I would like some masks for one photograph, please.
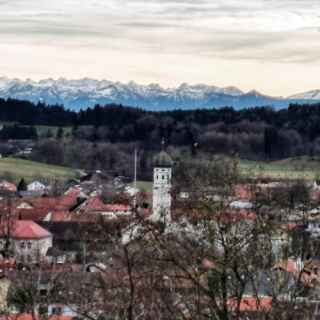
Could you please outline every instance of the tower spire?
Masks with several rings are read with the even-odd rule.
[[[162,151],[154,157],[153,184],[153,213],[150,218],[154,221],[161,222],[165,224],[171,222],[171,188],[172,172],[173,162],[170,156],[165,152],[164,147],[164,139],[162,139]]]
[[[165,149],[165,139],[166,138],[162,137],[161,146],[161,150],[164,151]]]

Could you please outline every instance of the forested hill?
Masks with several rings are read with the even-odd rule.
[[[14,123],[25,126],[43,125],[50,126],[73,127],[72,133],[74,137],[91,141],[97,141],[117,143],[140,142],[147,148],[165,137],[169,144],[176,146],[190,146],[197,141],[206,152],[237,152],[247,157],[259,156],[260,158],[265,156],[278,158],[309,153],[320,153],[320,104],[314,105],[290,105],[288,109],[276,110],[266,107],[261,107],[239,110],[228,108],[205,110],[200,110],[157,112],[150,112],[139,109],[113,105],[99,106],[78,112],[66,110],[61,106],[49,106],[11,99],[7,100],[0,99],[0,123]]]
[[[320,104],[304,105],[292,104],[286,109],[276,110],[270,107],[260,107],[237,110],[230,107],[215,109],[179,110],[159,112],[146,111],[138,108],[126,107],[121,105],[111,104],[103,106],[98,105],[93,108],[89,108],[78,112],[69,110],[59,105],[50,106],[41,103],[35,104],[31,102],[12,99],[0,99],[0,122],[13,122],[26,125],[70,126],[82,125],[105,126],[112,126],[123,127],[130,124],[133,126],[135,121],[147,119],[152,120],[167,120],[167,124],[180,122],[188,124],[208,125],[222,122],[227,125],[231,125],[241,121],[260,122],[280,128],[282,127],[295,129],[313,136],[319,134],[320,120]],[[149,121],[151,127],[154,121]]]

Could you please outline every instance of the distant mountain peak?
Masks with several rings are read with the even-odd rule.
[[[204,84],[195,84],[183,83],[177,87],[165,88],[156,83],[144,85],[139,84],[133,81],[127,83],[115,82],[107,80],[99,80],[86,77],[81,79],[68,79],[61,77],[57,79],[50,78],[37,81],[31,79],[23,80],[0,77],[0,97],[5,98],[12,98],[31,101],[36,103],[40,101],[49,104],[62,104],[68,108],[77,110],[92,107],[97,104],[104,105],[112,103],[116,103],[131,106],[137,106],[149,110],[171,110],[176,109],[217,108],[227,106],[232,106],[236,109],[254,106],[272,106],[276,108],[281,108],[286,107],[292,102],[311,100],[316,102],[320,100],[320,90],[316,90],[290,97],[286,99],[281,97],[272,97],[264,95],[255,89],[245,93],[233,86],[224,87],[220,87]]]

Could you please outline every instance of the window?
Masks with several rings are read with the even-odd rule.
[[[30,241],[28,241],[27,244],[28,249],[31,249],[32,245],[32,242]]]
[[[165,180],[165,176],[163,174],[162,176],[162,180]]]
[[[62,308],[60,307],[53,307],[52,310],[52,314],[55,315],[61,315],[62,313]]]
[[[25,241],[21,241],[20,243],[20,247],[21,249],[25,249],[26,245],[25,247]]]

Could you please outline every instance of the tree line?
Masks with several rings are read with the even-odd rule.
[[[193,153],[195,145],[204,152],[235,154],[248,159],[276,159],[304,155],[316,156],[320,154],[320,104],[310,105],[302,105],[292,104],[286,109],[276,110],[270,107],[259,107],[237,110],[230,107],[206,110],[179,110],[160,112],[154,112],[113,104],[102,106],[97,106],[78,112],[67,110],[62,106],[49,106],[42,103],[34,104],[29,102],[10,99],[6,100],[0,99],[0,122],[19,124],[12,128],[7,126],[0,133],[0,139],[21,139],[21,137],[32,139],[36,137],[34,130],[26,130],[22,127],[40,125],[66,127],[71,127],[70,136],[75,139],[89,141],[95,143],[141,143],[146,150],[153,150],[159,146],[160,141],[165,138],[167,144],[177,147],[189,147]],[[48,138],[52,138],[52,133],[48,134]],[[59,133],[61,139],[61,129]]]

